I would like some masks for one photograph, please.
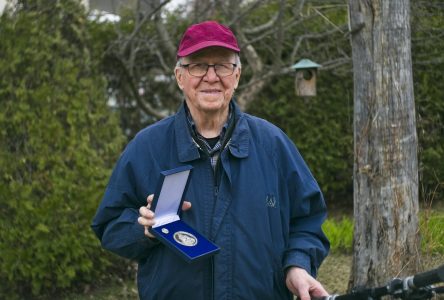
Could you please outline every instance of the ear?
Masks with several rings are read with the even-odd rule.
[[[180,68],[176,67],[175,70],[175,75],[177,84],[180,89],[183,90],[183,75],[182,68]]]
[[[234,89],[237,89],[239,82],[241,74],[241,68],[236,68],[235,75],[235,80]]]

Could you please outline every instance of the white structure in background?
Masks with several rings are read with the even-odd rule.
[[[0,0],[0,13],[1,15],[4,10],[6,5],[6,0]]]
[[[87,9],[92,11],[96,10],[101,12],[102,15],[106,15],[110,14],[115,15],[124,7],[135,7],[137,0],[78,0],[83,4],[84,4]],[[17,0],[0,0],[0,14],[3,12],[7,3],[15,3]],[[174,0],[171,2],[175,2]]]
[[[127,8],[135,8],[138,0],[78,0],[84,4],[87,10],[96,11],[100,12],[101,15],[112,15],[116,16],[121,9],[126,7]],[[187,0],[172,0],[164,7],[171,10],[175,8],[179,5],[183,5]],[[3,12],[7,2],[16,2],[16,0],[0,0],[0,15]]]
[[[81,2],[85,5],[88,10],[95,10],[103,12],[105,12],[109,14],[117,15],[119,11],[123,8],[129,8],[133,7],[137,4],[137,0],[81,0]]]

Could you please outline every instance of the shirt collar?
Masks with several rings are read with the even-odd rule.
[[[180,162],[189,162],[199,158],[200,156],[198,148],[192,137],[192,130],[188,127],[187,115],[185,107],[185,102],[183,102],[177,114],[176,112],[174,125],[175,131],[175,137],[179,159]],[[248,157],[249,153],[249,127],[244,113],[240,109],[233,98],[231,104],[233,108],[232,111],[233,123],[236,124],[230,138],[229,147],[230,151],[235,157],[242,158]]]

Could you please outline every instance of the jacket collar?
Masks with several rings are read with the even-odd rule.
[[[179,161],[184,163],[190,161],[200,158],[200,154],[196,144],[193,140],[187,124],[186,113],[183,102],[178,112],[176,113],[174,121],[175,136]]]
[[[250,132],[248,124],[246,118],[246,114],[241,111],[240,108],[234,100],[232,100],[234,104],[234,109],[236,121],[235,128],[232,134],[231,139],[228,146],[232,155],[238,158],[243,158],[248,157],[249,151],[249,138]]]
[[[175,135],[177,150],[180,162],[188,162],[199,158],[200,154],[197,146],[193,140],[187,123],[186,114],[184,103],[183,102],[178,112],[176,113],[174,121]],[[249,150],[249,129],[247,121],[244,114],[234,100],[232,100],[234,104],[234,110],[236,122],[235,127],[228,145],[230,151],[232,155],[238,158],[244,158],[248,156]]]

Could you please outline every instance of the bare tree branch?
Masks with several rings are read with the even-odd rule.
[[[158,49],[156,52],[155,50],[156,55],[159,60],[160,65],[161,65],[164,72],[169,73],[167,72],[172,72],[172,71],[171,67],[166,64],[164,58],[162,54]]]
[[[126,67],[126,62],[121,60],[117,57],[115,57],[114,60],[120,64],[120,70],[123,71],[121,75],[127,78],[126,82],[127,82],[129,88],[132,96],[136,101],[139,108],[148,115],[151,115],[159,119],[163,118],[167,116],[164,111],[154,109],[148,102],[143,101],[139,93],[138,86],[134,83],[133,78],[130,70]]]
[[[296,59],[296,56],[303,40],[304,40],[304,38],[303,36],[299,36],[297,39],[297,40],[294,45],[291,55],[291,60],[293,63]]]
[[[298,25],[303,23],[311,19],[313,19],[317,17],[313,15],[313,16],[304,17],[302,18],[298,18],[294,17],[285,22],[282,26],[285,28],[291,28]],[[258,42],[267,37],[270,35],[276,34],[276,33],[279,29],[275,26],[266,31],[261,35],[249,41],[249,43],[253,44]]]
[[[236,12],[231,20],[227,25],[230,27],[234,26],[234,25],[239,23],[240,20],[255,9],[262,4],[263,0],[255,0],[257,1],[253,1],[249,2],[249,4],[246,8],[246,9],[239,13],[238,12],[237,14],[238,10],[233,10]],[[239,8],[239,1],[236,1],[236,7]],[[234,11],[232,10],[231,10],[232,12]]]
[[[282,60],[281,60],[283,48],[284,40],[284,30],[285,30],[282,23],[283,17],[283,15],[285,11],[285,7],[286,1],[284,0],[280,0],[279,11],[278,20],[276,23],[276,27],[278,28],[276,42],[276,54],[275,59],[273,62],[274,69],[279,68],[282,64]]]
[[[176,46],[172,43],[172,39],[164,24],[162,19],[157,16],[156,15],[155,22],[157,31],[161,39],[161,41],[164,47],[167,51],[169,56],[174,57],[176,53]]]
[[[294,16],[298,16],[300,15],[305,4],[305,0],[300,0],[298,4],[299,5],[294,5],[292,11]]]
[[[280,10],[279,12],[275,13],[275,15],[266,23],[250,29],[244,29],[244,32],[247,34],[257,34],[264,31],[269,29],[272,28],[279,19],[281,15],[281,14]]]
[[[342,65],[351,63],[351,58],[349,57],[343,57],[345,58],[340,58],[332,60],[325,62],[322,63],[322,70],[328,70],[335,69]]]
[[[130,43],[138,34],[141,29],[146,22],[153,16],[160,11],[162,7],[163,7],[171,1],[169,0],[165,0],[159,4],[155,7],[148,13],[147,13],[144,15],[142,20],[140,20],[135,28],[127,39],[127,43]],[[125,43],[123,48],[126,48],[127,45]]]

